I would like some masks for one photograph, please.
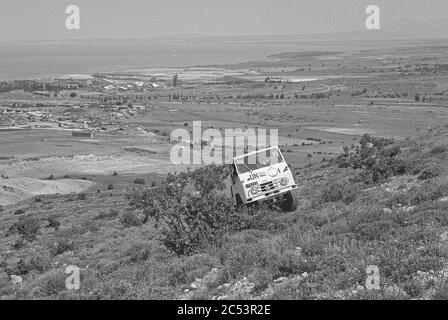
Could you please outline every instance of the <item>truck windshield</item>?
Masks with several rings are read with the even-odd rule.
[[[282,155],[278,149],[270,149],[263,151],[247,156],[235,160],[236,167],[239,173],[245,173],[272,165],[280,163],[284,161]]]

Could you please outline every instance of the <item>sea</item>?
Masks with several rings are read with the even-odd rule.
[[[156,68],[162,68],[222,65],[250,61],[258,61],[264,59],[271,54],[287,52],[339,49],[344,48],[341,43],[330,44],[326,43],[296,41],[293,36],[247,37],[225,37],[215,38],[210,36],[204,37],[129,39],[106,39],[40,41],[0,42],[0,80],[37,79],[52,78],[68,74],[84,74],[91,75],[95,73]]]

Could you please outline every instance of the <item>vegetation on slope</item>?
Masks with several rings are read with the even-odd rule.
[[[364,136],[359,145],[346,148],[338,159],[298,171],[297,180],[301,186],[301,204],[295,213],[255,210],[241,217],[220,191],[225,169],[217,167],[207,167],[194,171],[169,175],[164,184],[154,188],[140,186],[124,195],[112,190],[97,194],[78,196],[45,196],[21,203],[19,214],[16,206],[6,207],[0,218],[0,294],[4,298],[147,299],[259,298],[282,299],[423,299],[448,297],[447,261],[448,253],[448,137],[446,129],[436,128],[426,136],[401,142]],[[81,285],[79,290],[66,290],[66,265],[77,265],[81,270]],[[380,273],[380,290],[366,289],[366,268],[372,265],[378,266]],[[10,275],[20,276],[23,281],[12,284]]]

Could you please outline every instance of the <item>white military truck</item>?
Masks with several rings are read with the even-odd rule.
[[[295,183],[293,175],[280,150],[278,147],[270,147],[270,148],[259,150],[235,157],[231,166],[230,183],[230,194],[240,212],[245,212],[249,206],[256,204],[263,206],[274,204],[278,204],[281,209],[285,211],[292,211],[296,209],[298,200],[297,195],[297,186]]]

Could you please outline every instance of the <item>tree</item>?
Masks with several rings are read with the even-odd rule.
[[[141,188],[132,190],[128,195],[131,207],[142,210],[145,216],[143,223],[148,222],[150,218],[154,219],[163,236],[163,243],[178,254],[190,254],[198,251],[207,245],[214,245],[220,243],[226,233],[240,228],[242,224],[235,212],[234,205],[222,192],[225,185],[224,180],[228,173],[226,167],[209,166],[193,171],[169,174],[164,185],[157,188]]]
[[[370,135],[365,134],[360,141],[358,146],[352,146],[351,150],[345,145],[343,154],[338,157],[337,160],[340,167],[349,167],[362,170],[361,176],[366,183],[377,183],[395,174],[402,174],[405,170],[405,164],[402,160],[397,158],[401,151],[400,147],[395,142],[393,139],[371,137]]]

